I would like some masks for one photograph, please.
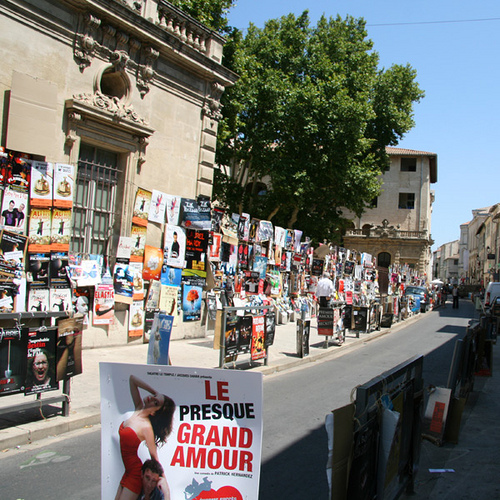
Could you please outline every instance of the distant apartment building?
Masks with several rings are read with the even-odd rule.
[[[430,189],[432,184],[437,182],[437,154],[429,152],[391,147],[385,148],[390,158],[390,167],[382,176],[382,193],[373,203],[373,207],[369,209],[360,217],[345,215],[352,220],[352,227],[345,232],[344,245],[362,252],[366,252],[376,257],[378,266],[385,267],[392,265],[407,265],[415,269],[418,275],[431,279],[431,247],[433,243],[431,236],[431,225],[432,205],[434,201],[434,191]]]
[[[437,278],[446,283],[459,283],[459,252],[460,244],[459,240],[454,240],[456,241],[449,242],[442,245],[434,252],[433,267],[433,278]]]

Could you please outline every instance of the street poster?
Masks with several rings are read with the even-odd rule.
[[[154,317],[155,318],[152,329],[150,333],[147,357],[147,363],[154,365],[169,365],[169,348],[172,329],[173,325],[174,317],[161,313]]]
[[[50,266],[49,279],[51,288],[70,288],[71,284],[68,276],[67,269],[69,263],[68,254],[65,252],[52,252],[50,256]]]
[[[209,231],[212,229],[211,214],[211,202],[209,198],[195,200],[193,199],[181,198],[181,210],[180,214],[181,226],[192,229]]]
[[[189,277],[183,277],[182,288],[182,300],[183,320],[184,322],[191,321],[197,321],[201,319],[201,310],[203,287],[205,283],[205,279],[196,277]]]
[[[159,446],[150,444],[164,470],[164,474],[172,499],[233,499],[238,500],[258,498],[262,442],[262,374],[238,371],[138,364],[100,363],[101,403],[101,498],[115,498],[123,475],[140,477],[140,466],[152,456],[144,441],[140,442],[134,431],[134,424],[143,411],[158,400],[162,403],[160,427],[166,432],[160,438]],[[121,449],[129,449],[133,442],[139,459],[122,460]]]
[[[273,345],[274,341],[276,324],[276,312],[272,311],[268,311],[265,315],[265,344],[266,348]]]
[[[155,280],[159,280],[161,276],[161,270],[163,262],[163,253],[162,249],[149,245],[145,245],[144,254],[144,264],[142,276],[147,281]]]
[[[27,246],[27,236],[2,229],[0,239],[0,274],[14,277],[15,273],[23,271]]]
[[[51,288],[49,291],[49,310],[52,312],[73,312],[72,293],[71,288],[67,288]]]
[[[251,347],[251,359],[254,360],[262,359],[266,357],[265,344],[265,315],[259,315],[257,316],[253,316],[253,327]]]
[[[167,195],[166,194],[153,189],[151,202],[149,211],[148,220],[154,222],[162,224],[165,222],[165,215],[167,199]]]
[[[160,294],[159,305],[159,309],[165,313],[170,316],[177,317],[178,299],[180,287],[169,286],[165,285],[161,285]]]
[[[29,235],[28,244],[28,252],[45,252],[50,251],[51,245],[51,230],[52,212],[50,208],[32,208],[30,211],[30,215],[28,237]]]
[[[225,357],[231,357],[237,354],[238,350],[239,330],[240,326],[240,322],[239,317],[235,314],[226,316],[225,341]]]
[[[239,328],[238,349],[238,353],[245,354],[250,353],[252,336],[253,328],[253,317],[250,315],[246,315],[239,318]]]
[[[92,323],[94,326],[107,325],[113,324],[114,320],[115,304],[115,293],[112,285],[102,285],[95,285],[93,317]]]
[[[139,262],[143,262],[144,256],[144,250],[146,241],[147,229],[145,226],[141,226],[132,224],[131,231],[131,235],[133,243],[131,251],[130,261]]]
[[[66,209],[71,209],[73,205],[74,181],[74,166],[64,164],[56,163],[54,168],[53,177],[54,181],[53,192],[53,203],[55,207]]]
[[[53,164],[48,162],[32,161],[31,175],[30,188],[31,192],[30,199],[30,206],[35,207],[48,208],[52,207],[53,201]]]
[[[144,333],[144,305],[143,301],[133,301],[129,307],[129,315],[128,334],[129,338],[133,338],[142,337]]]
[[[69,245],[71,238],[72,224],[71,226],[72,211],[66,209],[52,208],[51,231],[51,250],[56,251],[65,252],[69,252]]]
[[[167,194],[166,197],[166,221],[167,223],[175,226],[179,225],[179,215],[180,213],[181,197]]]
[[[318,312],[317,323],[317,333],[320,335],[333,336],[334,330],[334,309],[330,307],[320,307]]]
[[[61,381],[82,373],[82,344],[83,316],[76,317],[64,319],[58,321],[57,362],[56,369],[57,381]]]
[[[27,222],[26,212],[28,204],[28,193],[15,190],[9,187],[4,190],[1,213],[2,216],[1,221],[2,227],[14,232],[24,234],[27,226],[26,222]]]
[[[136,225],[146,227],[148,223],[148,216],[149,214],[152,196],[152,192],[146,190],[138,187],[136,195],[133,213],[132,223]]]
[[[133,300],[133,292],[134,294],[133,281],[134,276],[128,264],[115,263],[113,279],[115,295],[115,302],[131,304]]]
[[[203,272],[206,278],[206,265],[207,263],[206,254],[208,247],[209,232],[200,230],[186,229],[186,249],[185,254],[186,264],[184,268]],[[199,276],[203,276],[201,273]]]
[[[0,396],[16,393],[23,392],[26,375],[27,357],[26,355],[28,334],[27,329],[15,328],[3,328],[0,332]]]
[[[28,331],[27,355],[27,370],[25,385],[25,395],[34,394],[51,390],[57,390],[59,386],[56,377],[56,344],[57,328],[49,328],[42,327]]]
[[[164,248],[164,259],[169,267],[183,268],[184,266],[186,243],[186,235],[184,229],[178,226],[167,224],[165,229]]]

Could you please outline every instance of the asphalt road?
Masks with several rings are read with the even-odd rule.
[[[326,475],[327,448],[324,421],[327,413],[348,403],[354,388],[408,359],[420,354],[425,355],[424,368],[425,385],[446,385],[455,340],[465,334],[465,329],[473,312],[472,307],[462,307],[457,311],[449,308],[429,312],[419,321],[396,332],[346,351],[341,356],[315,363],[309,363],[298,369],[264,377],[264,431],[261,475],[260,500],[292,499],[328,499],[328,491]],[[81,500],[100,498],[100,425],[33,444],[29,450],[8,450],[0,455],[0,496],[2,500],[38,500],[59,498]]]

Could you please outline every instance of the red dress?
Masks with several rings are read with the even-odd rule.
[[[142,481],[141,474],[142,462],[137,454],[138,448],[141,442],[136,433],[131,427],[124,427],[122,422],[119,429],[120,447],[123,463],[125,468],[125,472],[120,482],[121,485],[126,488],[135,493],[140,494],[142,489]]]

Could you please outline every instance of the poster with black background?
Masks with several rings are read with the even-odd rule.
[[[276,313],[273,311],[265,313],[265,344],[266,348],[273,345],[274,341],[276,322]]]
[[[56,350],[57,328],[52,326],[51,328],[41,328],[34,330],[30,329],[28,333],[27,354],[27,363],[25,389],[25,395],[33,394],[58,389],[59,386],[56,380]]]
[[[243,354],[250,353],[253,327],[253,316],[247,315],[240,318],[238,346],[238,352]]]
[[[28,329],[13,328],[11,329],[0,329],[0,396],[16,393],[23,391],[26,374],[27,359],[26,355],[27,349]]]
[[[208,247],[209,233],[210,232],[190,229],[186,229],[186,248],[185,253],[186,269],[189,269],[206,272],[206,260],[207,262],[206,254]]]
[[[29,254],[29,269],[31,281],[30,286],[31,289],[38,288],[49,289],[49,281],[50,253],[36,253],[34,254]],[[29,277],[27,281],[30,281]]]
[[[240,324],[240,318],[235,315],[227,316],[226,322],[225,337],[225,356],[229,357],[237,354],[238,350],[238,343]]]

